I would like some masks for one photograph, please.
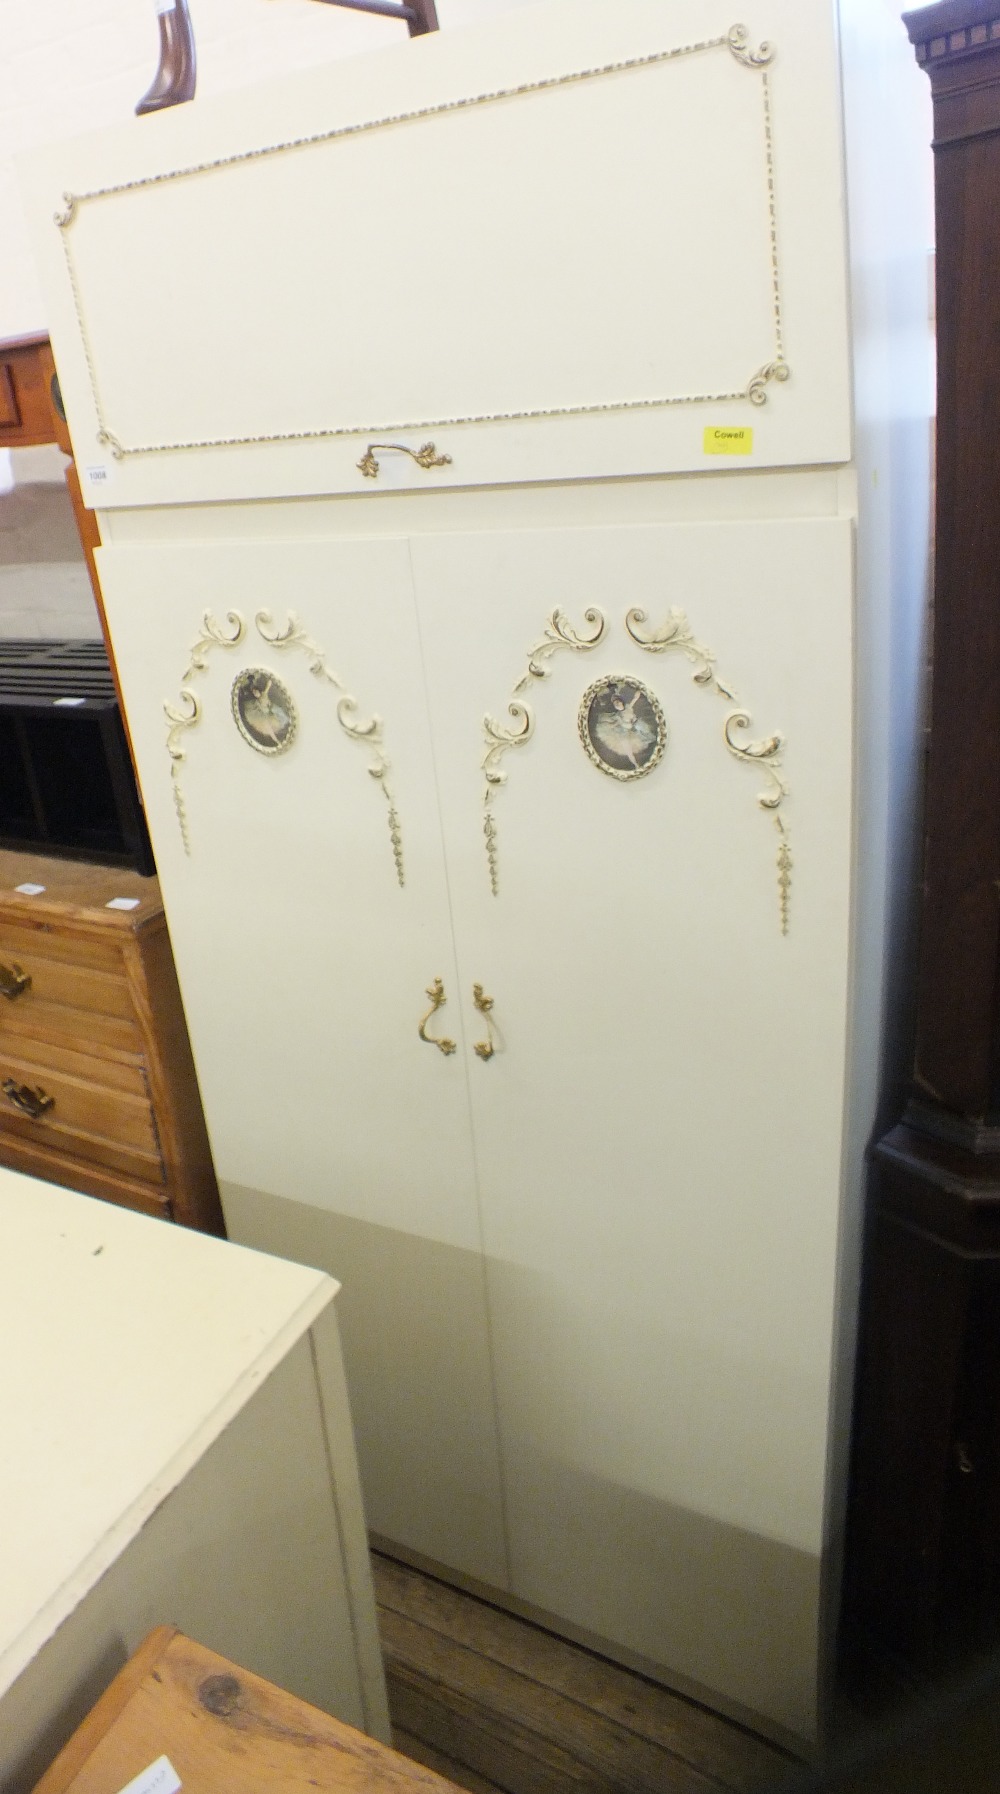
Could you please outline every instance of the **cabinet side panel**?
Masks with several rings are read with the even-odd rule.
[[[41,1652],[0,1702],[0,1778],[7,1794],[26,1794],[81,1718],[82,1695],[93,1701],[153,1626],[169,1619],[193,1638],[351,1724],[366,1726],[352,1616],[331,1489],[309,1339],[303,1338]]]
[[[487,1344],[482,1256],[295,1201],[282,1195],[224,1183],[223,1198],[231,1235],[242,1243],[332,1272],[341,1284],[338,1308],[368,1523],[379,1536],[495,1588],[507,1589],[509,1578],[504,1542],[491,1370]]]
[[[392,1739],[382,1656],[375,1616],[375,1597],[348,1392],[336,1310],[332,1304],[318,1317],[311,1331],[311,1346],[342,1556],[345,1584],[348,1596],[366,1730],[388,1745]]]
[[[830,1687],[836,1646],[854,1374],[867,1147],[901,1112],[912,1061],[918,890],[920,875],[931,531],[930,498],[934,406],[932,118],[926,74],[918,69],[894,0],[839,0],[848,178],[848,208],[858,481],[855,832],[848,1103],[845,1118],[845,1181],[840,1252],[839,1326],[834,1358],[824,1631]],[[977,660],[973,645],[962,644],[970,665]]]

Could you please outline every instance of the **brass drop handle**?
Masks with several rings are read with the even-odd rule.
[[[487,1040],[474,1043],[474,1050],[477,1056],[485,1062],[489,1061],[496,1052],[499,1039],[499,1032],[493,1019],[494,998],[486,995],[482,984],[476,983],[473,987],[474,1007],[484,1016],[487,1032]]]
[[[54,1107],[55,1098],[45,1093],[41,1087],[34,1087],[17,1083],[13,1078],[7,1078],[2,1085],[3,1092],[12,1106],[33,1119],[37,1119]]]
[[[420,450],[414,450],[403,444],[397,443],[371,443],[357,465],[366,478],[377,479],[380,471],[380,463],[376,457],[375,451],[401,453],[410,457],[417,465],[426,470],[452,464],[452,457],[447,454],[437,454],[435,442],[429,441],[421,446]]]
[[[447,1001],[442,980],[439,976],[426,991],[426,995],[431,999],[431,1006],[420,1022],[418,1032],[421,1040],[436,1047],[446,1057],[456,1052],[456,1042],[446,1037],[435,1037],[428,1034],[427,1028],[434,1015]]]
[[[30,988],[32,980],[30,974],[25,974],[16,962],[9,967],[0,961],[0,994],[12,1002]]]

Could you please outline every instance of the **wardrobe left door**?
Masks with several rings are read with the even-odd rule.
[[[100,571],[229,1228],[236,1240],[325,1267],[344,1283],[341,1318],[369,1524],[380,1536],[502,1587],[507,1584],[465,1049],[407,543],[395,541],[280,541],[272,539],[111,545],[100,554]]]

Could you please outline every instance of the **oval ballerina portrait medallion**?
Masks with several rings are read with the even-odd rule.
[[[660,762],[667,744],[668,728],[662,708],[654,693],[640,681],[629,676],[617,674],[603,677],[590,686],[583,696],[578,715],[580,737],[588,756],[601,771],[618,780],[631,780],[645,776]]]
[[[287,750],[291,745],[297,730],[297,715],[291,695],[281,681],[267,669],[254,667],[242,670],[233,681],[231,696],[232,713],[240,734],[255,751],[268,755],[277,755]]]

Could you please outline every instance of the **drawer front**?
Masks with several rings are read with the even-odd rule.
[[[59,1051],[41,1043],[0,1041],[0,1152],[5,1138],[27,1141],[162,1185],[164,1174],[152,1109],[140,1066],[108,1066],[68,1050]]]
[[[12,346],[0,358],[0,446],[21,447],[55,442],[61,433],[53,406],[51,387],[54,371],[54,363],[49,342],[44,341]]]
[[[43,1035],[33,1036],[26,1030],[13,1037],[0,1030],[0,1069],[12,1065],[29,1065],[43,1081],[62,1076],[86,1086],[93,1086],[107,1092],[109,1096],[123,1095],[148,1106],[150,1097],[144,1061],[138,1053],[119,1059],[110,1059],[51,1041]],[[10,1070],[3,1069],[3,1078],[11,1075]]]
[[[23,1036],[91,1048],[139,1052],[142,1044],[129,988],[120,957],[113,946],[0,925],[0,1043]]]
[[[170,1194],[163,1185],[134,1177],[26,1138],[21,1139],[5,1132],[0,1138],[0,1162],[13,1170],[90,1195],[159,1219],[172,1220],[174,1216]]]
[[[14,428],[21,422],[10,367],[6,362],[0,362],[0,429]]]

